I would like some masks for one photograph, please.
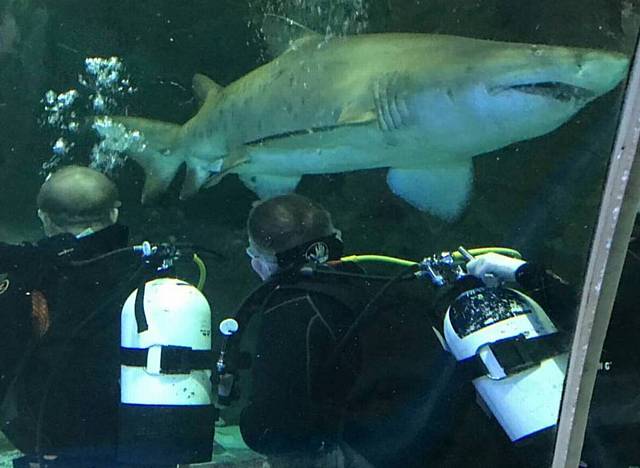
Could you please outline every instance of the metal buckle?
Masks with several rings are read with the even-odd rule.
[[[532,358],[526,344],[527,338],[522,334],[516,336],[483,345],[478,350],[478,354],[487,371],[487,377],[493,380],[502,380],[510,376],[524,371],[539,365],[540,363]]]
[[[188,364],[190,347],[167,345],[152,345],[147,350],[146,372],[153,375],[170,374],[189,374],[191,369]]]
[[[154,375],[160,375],[162,372],[161,359],[162,361],[162,345],[151,345],[147,350],[147,357],[145,369],[147,373]]]
[[[166,345],[161,348],[163,348],[160,365],[161,365],[161,373],[166,374],[189,374],[191,370],[189,363],[189,352],[193,349],[189,347],[170,345]]]

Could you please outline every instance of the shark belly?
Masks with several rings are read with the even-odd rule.
[[[451,219],[458,213],[467,201],[472,185],[472,154],[465,152],[444,153],[432,151],[434,147],[425,143],[423,128],[406,129],[391,133],[382,131],[373,125],[355,127],[343,127],[327,132],[320,132],[292,137],[277,141],[267,142],[247,148],[248,161],[235,170],[245,185],[264,199],[294,191],[302,175],[336,173],[379,168],[389,168],[387,182],[391,190],[420,209],[427,210],[445,219]]]

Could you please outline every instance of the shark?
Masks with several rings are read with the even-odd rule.
[[[183,125],[135,117],[112,116],[113,120],[130,131],[140,132],[143,143],[127,149],[128,156],[141,165],[145,173],[143,203],[165,191],[183,165],[187,166],[179,197],[186,198],[203,188],[214,186],[226,175],[237,174],[243,183],[262,199],[294,191],[303,175],[337,173],[387,167],[386,181],[392,192],[418,209],[446,220],[455,220],[465,208],[472,194],[474,157],[523,140],[535,138],[557,129],[593,100],[615,88],[625,78],[629,61],[623,54],[602,50],[485,40],[456,36],[409,33],[385,33],[327,38],[307,31],[274,58],[224,87],[200,73],[193,78],[193,91],[201,106],[195,115]]]

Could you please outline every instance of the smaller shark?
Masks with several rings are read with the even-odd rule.
[[[112,117],[131,131],[136,130],[142,133],[144,143],[128,150],[128,154],[144,168],[146,175],[143,202],[165,190],[182,164],[186,164],[186,176],[182,186],[181,199],[218,182],[224,175],[235,174],[262,199],[293,191],[304,174],[331,173],[389,167],[387,182],[392,191],[415,207],[451,221],[460,214],[469,199],[473,177],[472,157],[524,140],[543,135],[559,127],[591,101],[613,89],[626,75],[629,59],[618,53],[578,48],[489,41],[456,36],[394,33],[328,38],[307,32],[274,59],[223,88],[202,74],[194,76],[194,93],[202,104],[197,114],[183,125],[130,117]]]

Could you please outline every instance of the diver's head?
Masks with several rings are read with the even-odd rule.
[[[42,222],[45,233],[48,236],[64,233],[78,235],[87,231],[96,232],[115,223],[118,218],[120,202],[117,187],[107,176],[95,170],[85,167],[72,165],[63,168],[49,175],[41,187],[37,197],[38,215]]]
[[[249,239],[248,254],[251,258],[252,268],[264,281],[281,269],[303,264],[309,261],[323,262],[329,259],[339,258],[341,251],[340,233],[334,226],[329,212],[317,203],[303,196],[295,194],[289,194],[269,199],[256,205],[250,212],[247,224]]]

